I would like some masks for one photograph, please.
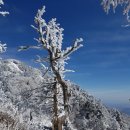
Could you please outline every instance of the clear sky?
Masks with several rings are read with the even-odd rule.
[[[67,66],[68,69],[73,69],[77,72],[73,73],[68,73],[66,78],[81,86],[81,87],[97,97],[102,99],[104,103],[110,104],[115,106],[120,105],[130,106],[128,100],[130,96],[129,91],[130,93],[130,28],[125,28],[121,27],[122,24],[126,24],[126,18],[122,15],[121,8],[116,9],[116,14],[112,13],[112,10],[107,16],[103,11],[100,0],[5,0],[5,5],[3,9],[7,9],[11,14],[5,17],[0,16],[0,40],[6,42],[8,45],[8,51],[2,57],[9,58],[15,58],[23,61],[30,65],[36,66],[33,61],[33,57],[40,52],[32,50],[24,52],[16,52],[18,46],[23,45],[35,45],[36,43],[32,38],[37,37],[37,33],[29,26],[34,23],[34,17],[36,13],[38,8],[41,8],[44,4],[46,7],[46,11],[45,18],[48,22],[52,17],[57,18],[57,20],[65,30],[64,33],[64,47],[71,45],[76,38],[82,37],[84,40],[84,47],[79,50],[72,55],[68,65]],[[39,53],[42,54],[42,52]]]

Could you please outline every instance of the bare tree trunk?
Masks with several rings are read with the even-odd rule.
[[[69,113],[68,112],[68,87],[64,80],[62,78],[60,74],[55,68],[56,67],[54,67],[56,63],[54,62],[57,62],[53,60],[52,55],[52,51],[51,53],[48,49],[48,52],[50,56],[50,64],[53,71],[56,77],[57,82],[61,85],[63,93],[63,97],[64,107],[65,112]]]
[[[57,92],[57,82],[55,82],[54,86],[53,90],[54,88],[54,94],[53,98],[54,102],[54,107],[53,110],[54,108],[53,112],[54,111],[53,124],[53,130],[59,130],[58,125],[59,124],[58,121],[58,105]],[[56,81],[56,80],[55,79],[55,81]]]
[[[68,96],[68,87],[64,81],[60,81],[60,83],[62,87],[63,95],[64,105],[64,109],[67,114],[69,112],[68,107],[68,99],[69,101]]]
[[[59,117],[58,114],[58,88],[57,87],[58,83],[56,79],[55,78],[56,83],[54,85],[54,94],[53,98],[54,102],[54,111],[53,124],[53,130],[62,130],[62,125],[63,127],[64,121],[65,121],[63,117]],[[62,118],[63,118],[63,119],[62,120]]]
[[[52,56],[52,52],[51,52],[48,50],[50,57],[50,63],[52,70],[54,73],[56,77],[55,78],[56,84],[54,84],[54,112],[55,114],[53,122],[54,121],[53,125],[54,129],[55,130],[62,130],[62,126],[65,122],[66,116],[69,116],[68,115],[68,87],[64,80],[62,78],[60,74],[55,68],[56,61],[53,60]],[[58,106],[57,95],[58,97],[57,90],[57,86],[58,82],[60,84],[62,89],[63,95],[63,102],[65,113],[66,115],[65,114],[64,119],[65,117],[64,122],[59,119],[58,116]]]

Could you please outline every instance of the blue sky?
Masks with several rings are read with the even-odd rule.
[[[64,47],[71,45],[76,38],[81,37],[84,39],[84,47],[78,51],[71,55],[71,59],[66,68],[73,69],[77,72],[73,73],[68,73],[66,78],[81,86],[81,87],[97,97],[102,99],[104,103],[115,106],[120,105],[124,105],[129,107],[128,98],[129,100],[130,82],[130,28],[124,28],[120,26],[127,23],[125,18],[122,14],[121,7],[117,8],[115,15],[112,11],[107,15],[103,11],[100,0],[27,0],[5,0],[5,5],[3,9],[9,10],[10,14],[9,16],[3,17],[0,16],[0,40],[6,42],[8,45],[8,51],[2,57],[9,58],[15,58],[23,61],[30,65],[36,66],[32,60],[36,57],[34,56],[40,52],[32,50],[24,52],[16,52],[18,46],[23,45],[34,45],[37,43],[32,39],[38,34],[29,26],[34,23],[34,17],[36,13],[38,8],[41,8],[44,4],[46,7],[46,11],[45,18],[48,22],[52,17],[57,18],[57,20],[65,30],[64,33]],[[39,53],[42,54],[42,52]]]

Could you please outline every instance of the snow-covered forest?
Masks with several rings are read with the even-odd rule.
[[[31,25],[35,32],[34,44],[25,44],[18,46],[18,53],[25,52],[32,50],[39,50],[36,52],[40,52],[40,56],[38,53],[36,60],[34,54],[34,61],[41,67],[35,68],[17,59],[7,59],[2,57],[3,53],[8,53],[8,43],[0,39],[0,57],[0,130],[130,130],[130,117],[127,115],[114,108],[110,108],[103,104],[101,100],[96,98],[85,91],[78,85],[77,85],[68,79],[66,79],[67,72],[76,74],[75,70],[71,70],[67,69],[70,58],[71,56],[73,59],[73,53],[82,53],[82,50],[84,42],[83,38],[77,38],[71,43],[73,44],[64,45],[64,30],[58,22],[56,18],[46,19],[47,11],[48,13],[49,8],[46,9],[42,4],[43,7],[37,11],[36,16],[34,13],[34,23],[36,24]],[[123,14],[127,17],[128,25],[124,25],[129,27],[129,17],[130,1],[128,0],[102,0],[100,7],[102,7],[107,14],[110,10],[112,5],[114,12],[118,5],[122,5],[124,9]],[[5,1],[0,0],[0,17],[3,19],[11,15],[11,11],[8,12],[8,7],[4,12]]]

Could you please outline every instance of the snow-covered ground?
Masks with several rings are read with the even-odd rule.
[[[42,72],[35,68],[30,67],[21,62],[17,60],[10,59],[8,60],[0,60],[0,130],[14,130],[15,127],[18,130],[38,130],[51,129],[52,123],[51,125],[52,117],[52,105],[53,103],[51,99],[47,99],[45,98],[48,94],[51,95],[50,86],[45,83],[45,79],[46,77],[42,78]],[[67,130],[130,130],[130,117],[121,113],[115,109],[109,109],[102,104],[100,100],[97,100],[86,92],[82,90],[78,86],[68,82],[70,95],[70,107],[69,105],[70,111],[67,126],[64,128]]]

